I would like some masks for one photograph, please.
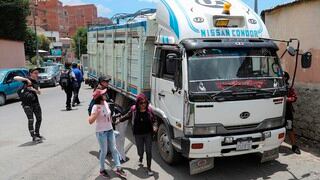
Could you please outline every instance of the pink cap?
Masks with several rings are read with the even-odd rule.
[[[106,94],[107,90],[107,89],[102,90],[96,89],[98,90],[94,91],[93,96],[94,99],[96,99],[100,96]]]

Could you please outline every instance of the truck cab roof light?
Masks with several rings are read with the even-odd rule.
[[[221,13],[228,15],[230,15],[230,9],[232,5],[231,3],[227,2],[224,3],[223,12]]]
[[[215,23],[215,27],[228,27],[229,23],[229,19],[224,18],[221,18],[217,19]]]

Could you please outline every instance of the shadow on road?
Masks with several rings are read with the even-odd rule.
[[[99,152],[95,151],[90,151],[89,154],[92,154],[90,155],[97,157],[95,158],[99,159]]]
[[[74,111],[78,110],[78,108],[71,108],[73,109],[69,110],[63,109],[59,111],[63,112],[67,112]]]
[[[284,146],[280,146],[279,150],[279,154],[280,153],[284,156],[293,155],[294,154],[290,147]]]
[[[176,180],[198,179],[205,180],[213,180],[228,179],[232,180],[237,179],[237,180],[258,179],[271,179],[271,176],[279,172],[286,172],[292,175],[291,180],[295,180],[298,178],[288,169],[288,165],[280,162],[276,160],[268,162],[261,164],[259,155],[257,154],[241,155],[243,156],[225,157],[215,158],[215,168],[206,172],[197,175],[189,176],[189,160],[185,158],[181,158],[180,162],[173,166],[168,165],[162,160],[158,151],[155,142],[153,148],[153,159],[164,171],[172,176]],[[147,179],[146,174],[142,169],[134,170],[136,169],[125,168],[132,174],[140,179]],[[280,146],[280,153],[285,155],[283,156],[293,155],[293,154],[290,148],[285,146]],[[131,142],[135,144],[135,143],[130,126],[128,126],[127,133],[127,137]],[[310,176],[308,172],[301,177],[306,178]],[[156,176],[159,176],[158,172]]]
[[[142,166],[138,166],[140,167],[138,169],[134,169],[125,167],[123,169],[129,172],[134,176],[140,179],[147,179],[151,177],[149,176],[148,176],[147,172],[147,168]],[[154,172],[154,175],[153,176],[155,180],[158,180],[159,178],[159,174],[158,172]]]
[[[19,99],[10,99],[12,100],[7,100],[5,105],[8,105],[21,102]]]
[[[31,142],[27,142],[18,146],[18,147],[22,147],[35,146],[43,142],[37,142],[29,141]]]

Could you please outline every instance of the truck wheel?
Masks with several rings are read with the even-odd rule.
[[[158,149],[162,159],[167,163],[171,165],[177,162],[180,156],[176,150],[174,148],[172,144],[172,141],[168,130],[164,124],[161,124],[158,131],[157,139],[157,143]]]
[[[6,102],[6,98],[4,94],[0,93],[0,106],[6,105],[5,104]]]

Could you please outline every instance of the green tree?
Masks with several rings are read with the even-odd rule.
[[[5,39],[21,41],[25,40],[27,26],[26,23],[26,19],[29,14],[29,0],[0,0],[0,13],[1,11],[0,20],[0,38]]]
[[[25,35],[25,44],[24,42],[25,48],[25,53],[27,57],[27,59],[29,59],[36,55],[36,35],[32,29],[28,28],[27,29]]]
[[[51,50],[50,49],[50,45],[51,41],[45,36],[42,34],[38,36],[39,48],[39,49],[47,51]]]
[[[80,59],[79,54],[79,41],[80,43],[80,57],[83,54],[87,54],[87,28],[79,28],[76,33],[76,34],[73,38],[73,45],[72,43],[74,50],[75,48],[75,52],[78,59]]]

